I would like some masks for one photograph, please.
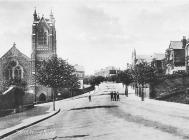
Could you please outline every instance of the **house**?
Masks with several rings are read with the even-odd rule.
[[[186,71],[185,60],[185,44],[184,46],[183,41],[185,38],[184,36],[183,40],[179,41],[170,41],[169,47],[166,51],[165,55],[166,67],[166,74],[172,74],[176,72],[179,72]]]
[[[109,77],[113,75],[117,74],[117,73],[119,70],[113,66],[110,66],[103,68],[94,72],[96,73],[93,75],[98,76]]]
[[[138,55],[137,56],[136,51],[134,48],[134,51],[132,53],[132,66],[130,67],[133,67],[137,64],[144,62],[148,63],[150,65],[155,67],[157,71],[162,72],[164,71],[164,64],[165,58],[165,54],[159,53],[155,53],[151,55]]]
[[[153,58],[152,62],[151,60],[151,65],[155,68],[157,72],[162,73],[166,72],[165,71],[165,54],[158,53],[154,53]]]
[[[74,66],[74,67],[76,71],[76,73],[75,73],[79,80],[80,85],[80,89],[83,89],[83,85],[84,87],[83,82],[85,74],[85,72],[84,67],[77,64],[75,65]]]
[[[154,67],[157,71],[162,73],[164,70],[164,65],[165,55],[160,53],[155,53],[152,55],[138,55],[137,56],[136,51],[134,48],[134,51],[132,53],[132,66],[130,67],[134,68],[135,66],[136,65],[144,62]],[[138,96],[142,96],[142,92],[144,93],[144,97],[150,98],[151,94],[150,96],[150,85],[148,84],[143,85],[145,86],[140,85],[136,85],[138,84],[134,85],[135,93]]]

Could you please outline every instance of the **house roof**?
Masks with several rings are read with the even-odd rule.
[[[144,60],[144,61],[148,62],[152,61],[153,57],[153,55],[138,55],[137,54],[136,59],[140,60]]]
[[[161,60],[165,58],[165,54],[157,53],[152,54],[154,55],[137,55],[136,58],[138,61],[143,61],[150,62],[154,59],[159,60]]]
[[[75,67],[76,71],[83,71],[84,72],[85,71],[83,66],[81,66],[77,64],[75,66],[74,64],[74,69]]]
[[[170,43],[169,48],[172,49],[182,49],[182,44],[183,46],[182,41],[170,41]]]
[[[158,53],[154,53],[154,54],[153,58],[157,60],[161,60],[165,58],[165,54]]]

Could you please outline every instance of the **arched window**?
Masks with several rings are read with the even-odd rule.
[[[13,73],[12,75],[13,70],[12,72],[12,67],[9,66],[6,70],[7,75],[6,73],[6,79],[9,80],[13,78]]]
[[[43,28],[40,28],[38,31],[38,43],[41,45],[43,45],[43,35],[44,31]]]
[[[38,41],[39,45],[47,45],[47,38],[48,40],[47,36],[47,32],[45,32],[43,28],[40,28],[38,31]]]
[[[44,45],[47,45],[47,32],[44,32],[44,37],[43,41]]]
[[[21,79],[22,77],[22,71],[20,67],[21,66],[17,66],[14,71],[14,78]]]

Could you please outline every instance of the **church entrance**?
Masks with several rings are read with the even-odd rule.
[[[42,102],[46,102],[46,95],[43,93],[41,93],[39,97],[39,101]]]

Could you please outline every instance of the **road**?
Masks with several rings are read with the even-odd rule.
[[[137,100],[121,95],[121,101],[110,101],[110,96],[106,94],[108,94],[108,90],[114,89],[115,90],[120,90],[116,84],[105,84],[98,89],[92,93],[92,102],[89,102],[87,96],[83,95],[75,98],[63,100],[56,103],[56,106],[61,108],[60,113],[46,120],[28,128],[22,130],[5,138],[7,140],[57,140],[61,139],[66,140],[79,140],[83,139],[90,140],[174,140],[189,139],[189,127],[188,123],[189,119],[189,107],[182,105],[178,106],[174,104],[165,103],[157,101],[153,102],[153,101],[150,102]]]

